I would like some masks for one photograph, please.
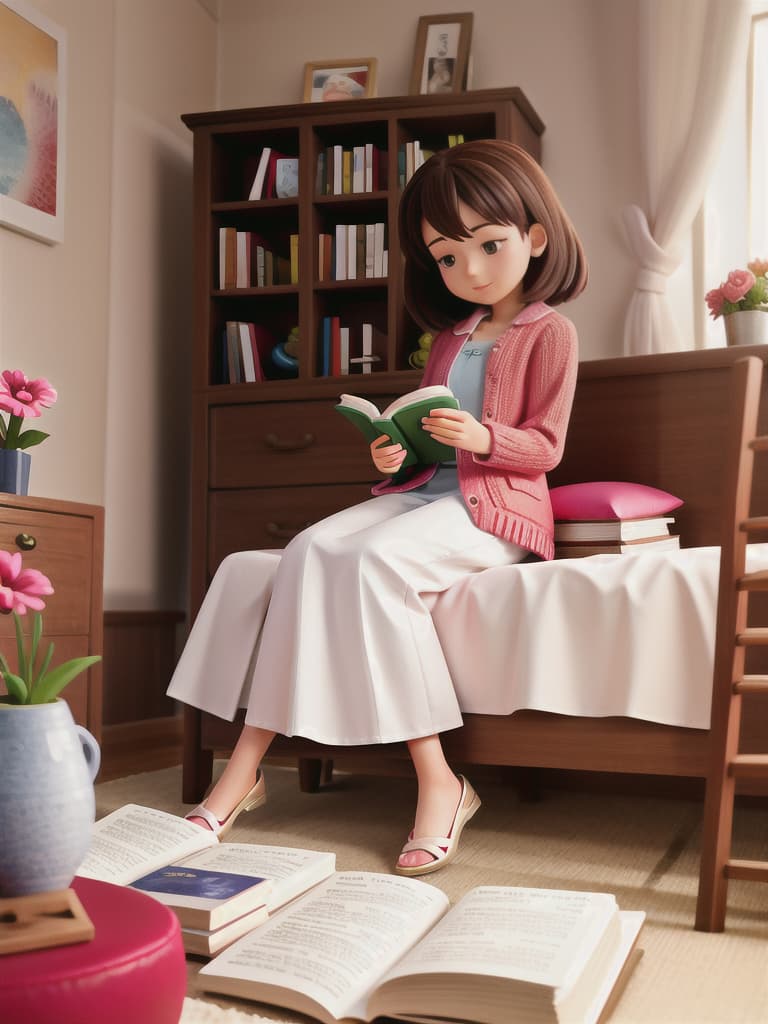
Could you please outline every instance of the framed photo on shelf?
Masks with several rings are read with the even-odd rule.
[[[409,92],[413,95],[463,92],[466,88],[473,19],[473,13],[452,14],[423,16],[419,18]]]
[[[2,159],[0,170],[0,224],[49,243],[61,242],[63,237],[66,93],[66,35],[64,30],[23,0],[0,0],[0,152]]]
[[[358,59],[309,62],[305,64],[303,100],[307,102],[324,102],[372,97],[376,95],[377,58],[362,58]]]

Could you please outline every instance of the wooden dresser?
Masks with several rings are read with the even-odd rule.
[[[102,507],[52,499],[11,495],[2,493],[0,497],[0,549],[22,553],[24,567],[37,569],[48,576],[54,589],[43,612],[43,654],[51,640],[55,645],[52,666],[72,658],[103,653],[103,580],[104,512]],[[100,662],[68,684],[62,694],[69,704],[76,721],[85,726],[100,741],[102,697],[102,667]],[[3,614],[0,618],[0,647],[12,666],[16,664],[16,649],[13,616]],[[31,619],[28,614],[22,621],[27,636]]]

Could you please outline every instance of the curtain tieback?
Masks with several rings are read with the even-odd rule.
[[[667,279],[667,274],[647,267],[641,267],[638,276],[636,283],[636,290],[641,291],[662,294],[666,292]]]

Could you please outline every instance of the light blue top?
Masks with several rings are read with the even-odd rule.
[[[476,419],[481,420],[486,366],[489,354],[495,339],[479,341],[475,341],[470,338],[465,343],[454,361],[449,373],[448,384],[459,402],[460,409],[470,412]],[[450,494],[460,494],[455,459],[440,464],[434,476],[424,484],[409,493],[421,496],[428,501]]]

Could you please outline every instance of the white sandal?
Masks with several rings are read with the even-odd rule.
[[[185,819],[199,818],[204,820],[208,825],[213,833],[221,840],[230,830],[241,812],[253,810],[266,803],[266,790],[264,776],[261,771],[255,784],[245,795],[226,818],[222,821],[218,820],[212,812],[202,803],[198,805],[191,811],[185,815]]]
[[[410,852],[421,851],[429,853],[434,859],[422,865],[404,866],[396,864],[395,873],[407,876],[415,876],[434,872],[450,861],[456,854],[461,833],[466,824],[481,806],[481,801],[467,779],[461,774],[459,778],[462,784],[461,796],[448,835],[444,837],[426,836],[414,838],[412,830],[399,856]]]

